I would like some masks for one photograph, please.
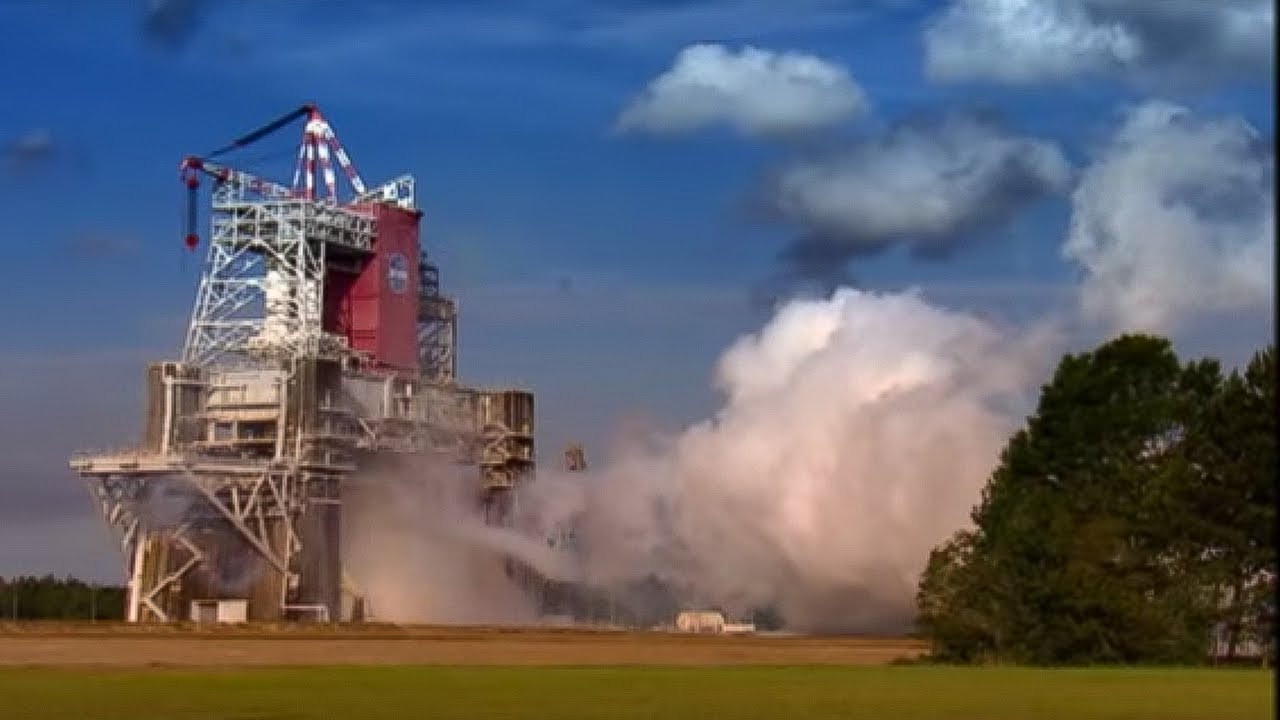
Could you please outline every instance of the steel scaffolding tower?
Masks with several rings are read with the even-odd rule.
[[[155,363],[148,369],[146,423],[142,445],[124,452],[77,455],[70,464],[91,485],[106,520],[119,534],[129,580],[128,620],[169,621],[189,617],[198,603],[222,599],[246,600],[249,620],[295,618],[327,620],[361,617],[365,602],[342,562],[343,488],[371,467],[431,456],[475,466],[477,513],[502,523],[511,490],[533,470],[533,396],[523,389],[471,389],[456,382],[457,305],[440,293],[438,271],[420,250],[414,180],[406,175],[369,190],[318,109],[309,104],[209,155],[244,146],[296,118],[308,117],[293,186],[288,188],[202,158],[188,157],[180,166],[190,197],[186,243],[197,246],[194,220],[200,174],[213,177],[209,245],[181,360]],[[329,149],[355,190],[351,201],[339,203]],[[315,195],[322,182],[330,195]]]

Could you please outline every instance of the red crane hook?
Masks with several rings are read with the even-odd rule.
[[[198,191],[199,183],[198,171],[199,163],[195,158],[186,158],[180,166],[183,181],[187,189],[186,228],[184,243],[188,250],[194,252],[199,243],[199,237],[196,232]]]

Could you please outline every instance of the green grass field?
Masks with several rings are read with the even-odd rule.
[[[976,720],[1035,719],[1179,719],[1250,720],[1271,717],[1272,676],[1266,671],[1105,669],[1097,670],[970,669],[931,667],[647,668],[327,667],[306,669],[94,671],[62,669],[0,669],[0,718],[59,720],[66,718],[165,718],[257,720],[300,720],[306,718],[662,718],[856,719],[860,718]]]

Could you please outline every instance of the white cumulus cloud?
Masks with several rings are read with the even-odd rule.
[[[1073,196],[1073,214],[1063,255],[1085,271],[1080,296],[1084,313],[1116,330],[1174,332],[1206,314],[1266,307],[1273,297],[1275,215],[1274,210],[1274,149],[1244,120],[1232,118],[1198,119],[1188,109],[1162,101],[1150,101],[1130,111],[1121,127],[1085,173]]]
[[[647,132],[657,134],[683,134],[718,124],[729,125],[743,134],[757,136],[810,131],[848,119],[865,111],[868,105],[866,93],[845,69],[814,56],[795,52],[776,52],[747,46],[736,52],[719,44],[697,44],[680,51],[671,68],[656,78],[621,112],[614,126],[619,132]]]
[[[1263,76],[1273,65],[1274,6],[1270,0],[956,0],[928,23],[924,34],[927,73],[937,80],[986,79],[1013,84],[1059,81],[1085,75],[1118,74],[1168,85],[1246,71]]]

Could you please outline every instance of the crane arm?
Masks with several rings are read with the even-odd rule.
[[[193,186],[192,181],[197,178],[196,173],[202,172],[220,182],[232,183],[253,191],[267,197],[284,198],[296,197],[297,193],[291,188],[261,178],[255,175],[198,157],[190,156],[183,160],[180,166],[184,181],[190,187],[198,187],[198,179]]]
[[[307,103],[283,115],[269,123],[240,137],[223,147],[208,153],[206,157],[212,158],[230,151],[244,147],[281,128],[300,117],[306,116],[316,111],[315,104]]]
[[[193,156],[188,156],[180,165],[181,178],[187,189],[187,200],[184,243],[192,251],[199,243],[199,236],[196,229],[199,180],[200,173],[210,176],[218,183],[231,183],[255,192],[265,197],[282,198],[293,198],[299,196],[293,189],[263,179],[249,173]]]
[[[338,202],[335,174],[330,159],[331,151],[358,197],[365,194],[367,189],[349,156],[315,104],[307,103],[209,153],[205,157],[189,156],[180,164],[180,176],[188,191],[186,244],[193,249],[200,241],[195,231],[197,194],[200,174],[206,174],[221,183],[230,183],[269,198],[298,198],[315,199],[317,180],[322,178],[332,202]],[[301,117],[307,118],[300,147],[292,188],[260,178],[255,175],[213,162],[209,159],[251,144],[291,123]]]

